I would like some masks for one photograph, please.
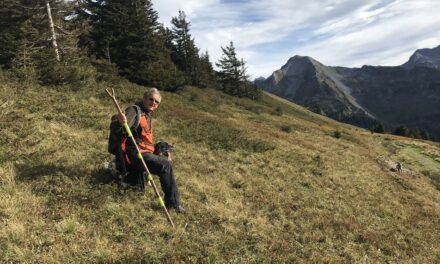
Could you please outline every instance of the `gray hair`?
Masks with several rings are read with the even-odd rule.
[[[148,98],[150,95],[154,93],[159,95],[160,97],[160,102],[161,100],[161,95],[158,89],[154,87],[152,88],[151,88],[145,91],[144,94],[144,98]]]

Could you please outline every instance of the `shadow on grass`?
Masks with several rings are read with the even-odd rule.
[[[16,166],[17,180],[25,182],[38,180],[44,177],[50,176],[57,177],[61,176],[69,178],[71,180],[88,179],[88,182],[93,185],[102,184],[110,184],[115,182],[117,178],[112,174],[110,170],[103,168],[97,168],[91,171],[80,167],[65,166],[61,165],[45,164],[36,164],[36,162],[31,162],[24,164],[20,164]]]
[[[93,185],[102,184],[110,184],[114,183],[118,180],[117,176],[112,173],[109,169],[101,168],[100,169],[96,169],[92,171],[89,183]]]
[[[440,190],[440,175],[439,173],[435,173],[431,171],[425,170],[421,172],[423,173],[422,174],[430,178],[432,183],[436,188],[439,192]]]
[[[46,164],[36,164],[36,162],[28,162],[28,163],[16,165],[17,175],[17,179],[20,181],[29,181],[36,180],[45,176],[58,175],[63,175],[71,179],[77,179],[84,176],[88,174],[88,172],[81,168],[64,166],[60,165]]]

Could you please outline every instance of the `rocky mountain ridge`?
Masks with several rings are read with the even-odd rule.
[[[415,52],[414,53],[406,63],[402,65],[404,67],[408,69],[411,69],[415,67],[425,67],[437,69],[440,69],[440,45],[435,48],[431,49],[420,49]]]
[[[328,116],[337,120],[368,128],[380,122],[390,129],[399,125],[415,128],[429,132],[435,139],[440,139],[440,46],[433,49],[418,49],[404,65],[392,67],[372,66],[364,66],[360,68],[334,67],[324,65],[311,57],[303,56],[294,56],[284,65],[265,80],[256,80],[257,84],[265,90],[269,92],[304,106],[317,113]]]

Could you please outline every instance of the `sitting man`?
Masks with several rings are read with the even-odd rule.
[[[185,210],[180,204],[179,194],[174,175],[172,166],[170,162],[167,158],[153,154],[155,149],[154,147],[152,123],[152,115],[159,107],[161,100],[161,94],[157,88],[152,88],[144,93],[142,101],[136,104],[141,110],[140,124],[136,130],[132,132],[138,147],[147,166],[151,173],[159,176],[162,189],[165,194],[164,200],[167,208],[176,210],[177,213],[185,212]],[[123,148],[130,162],[139,170],[143,170],[143,167],[138,157],[136,148],[130,140],[126,139],[123,143]],[[121,125],[128,121],[125,114],[118,114],[118,120]]]

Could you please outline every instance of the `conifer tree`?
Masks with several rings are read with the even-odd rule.
[[[7,68],[10,68],[12,65],[12,61],[16,54],[22,46],[22,42],[23,32],[21,28],[23,23],[28,20],[32,16],[28,9],[26,9],[24,5],[29,4],[24,1],[16,0],[2,0],[0,4],[0,66]]]
[[[208,86],[213,87],[217,87],[217,85],[215,77],[215,72],[212,65],[208,51],[205,52],[205,53],[200,56],[199,69],[199,79],[200,81],[199,86],[202,87],[206,87]]]
[[[410,134],[410,132],[408,128],[404,125],[402,125],[398,126],[394,131],[393,134],[397,135],[402,136],[408,137]]]
[[[240,89],[240,93],[239,96],[243,97],[247,97],[253,99],[253,100],[258,99],[261,93],[261,91],[254,83],[250,81],[250,76],[247,72],[247,67],[245,66],[245,62],[242,58],[241,61],[241,71],[242,81]]]
[[[86,53],[81,50],[78,45],[80,30],[75,22],[71,17],[75,14],[76,2],[60,0],[38,0],[40,6],[42,6],[42,12],[38,14],[39,19],[38,28],[46,42],[45,45],[47,48],[41,50],[37,57],[37,66],[39,73],[39,80],[45,84],[59,84],[57,85],[72,84],[77,89],[86,84],[94,81],[96,75],[95,70],[91,65]]]
[[[173,17],[171,21],[172,25],[172,37],[173,43],[172,58],[174,62],[181,71],[184,72],[187,78],[187,83],[194,85],[200,85],[200,59],[198,54],[199,50],[196,46],[194,40],[189,32],[190,30],[190,22],[187,21],[185,13],[180,9],[177,17]]]
[[[372,131],[376,133],[385,133],[385,130],[383,125],[382,122],[378,122],[375,126]]]
[[[421,139],[422,137],[421,138],[421,133],[419,129],[417,128],[414,128],[410,129],[410,135],[412,138]]]
[[[234,96],[243,97],[247,97],[253,99],[258,99],[261,93],[261,89],[258,88],[255,84],[250,81],[250,77],[247,73],[247,68],[244,59],[238,60],[234,45],[232,41],[231,41],[229,46],[225,48],[221,47],[223,52],[222,56],[216,66],[220,68],[218,75],[218,80],[221,85],[223,91]]]
[[[218,73],[219,81],[222,87],[222,90],[231,95],[238,96],[241,84],[242,78],[242,71],[241,66],[242,68],[241,62],[237,58],[235,48],[232,41],[231,41],[229,46],[225,47],[221,47],[223,53],[216,66],[220,68]]]
[[[422,132],[421,130],[421,138],[427,140],[431,140],[431,137],[427,131],[423,130]]]
[[[22,80],[37,79],[44,84],[62,84],[80,81],[88,70],[80,69],[79,65],[74,63],[80,58],[86,58],[80,55],[76,42],[77,38],[68,28],[70,23],[66,18],[71,10],[69,7],[70,3],[60,0],[6,0],[5,5],[9,10],[9,13],[0,7],[0,12],[5,16],[5,20],[1,19],[0,27],[2,28],[2,33],[0,33],[0,42],[7,42],[4,59],[2,63],[5,67],[12,68],[13,72]],[[71,54],[70,58],[75,58],[71,60],[60,61],[63,55]],[[13,33],[12,39],[7,28],[11,29]],[[54,44],[55,37],[57,41],[55,46]],[[56,52],[54,46],[58,47]]]
[[[172,62],[166,49],[166,44],[162,35],[163,30],[158,22],[158,13],[154,10],[150,0],[135,0],[131,1],[119,0],[85,0],[81,16],[87,18],[90,26],[90,32],[82,37],[81,43],[86,46],[97,59],[104,59],[117,65],[121,74],[130,80],[140,84],[157,86],[161,88],[166,88],[175,83],[180,82],[181,75]]]
[[[164,44],[163,48],[172,56],[172,52],[174,48],[173,39],[173,35],[172,31],[168,28],[167,28],[162,25],[159,29],[159,34],[161,37]]]
[[[37,53],[41,50],[41,46],[37,45],[38,44],[32,40],[38,39],[38,31],[31,24],[30,20],[26,20],[20,25],[19,32],[21,36],[19,40],[19,45],[15,53],[11,63],[12,70],[19,79],[27,83],[29,83],[37,79],[37,75],[36,62],[35,58]]]

